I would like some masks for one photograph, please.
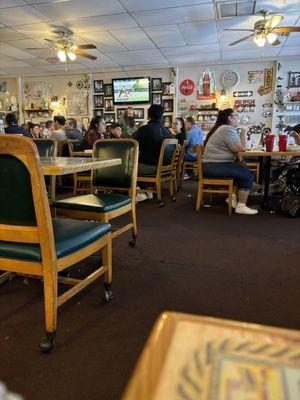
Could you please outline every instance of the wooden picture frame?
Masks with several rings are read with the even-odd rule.
[[[104,106],[104,96],[102,95],[94,95],[94,108],[96,109],[103,108]]]
[[[160,92],[162,91],[162,78],[152,78],[151,81],[151,90],[155,92],[157,91]]]
[[[163,85],[162,91],[163,95],[170,95],[168,96],[174,95],[171,92],[171,88],[170,90],[172,83],[173,82],[164,82]]]
[[[152,93],[152,104],[158,105],[162,105],[162,93]]]
[[[125,112],[126,108],[118,108],[116,111],[117,120],[120,118],[124,115],[124,110]]]
[[[293,72],[289,71],[288,74],[288,88],[300,88],[300,72]]]
[[[89,117],[82,117],[82,124],[84,127],[88,127],[90,122],[90,121]]]
[[[172,121],[173,123],[172,116],[173,115],[165,115],[167,116],[163,116],[163,122],[166,128],[171,128],[172,126]]]
[[[114,111],[114,106],[113,99],[105,99],[104,102],[104,107],[106,112],[109,112]]]
[[[135,108],[134,110],[134,114],[135,120],[143,120],[144,118],[144,108]]]
[[[163,100],[162,101],[162,105],[164,109],[164,112],[173,112],[173,99],[165,99]]]
[[[103,118],[104,110],[102,109],[94,109],[94,114],[93,112],[94,117],[99,116],[102,118]]]
[[[113,97],[113,91],[112,84],[104,84],[104,96],[107,97]]]
[[[104,113],[103,117],[106,123],[109,124],[116,122],[116,118],[115,113]]]
[[[94,80],[94,93],[103,93],[103,80]]]

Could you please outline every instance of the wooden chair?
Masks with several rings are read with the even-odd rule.
[[[198,186],[197,190],[196,211],[200,211],[201,204],[203,199],[203,193],[218,194],[228,194],[228,212],[231,217],[232,213],[232,197],[234,190],[234,180],[230,178],[229,179],[215,178],[207,177],[203,177],[202,166],[202,146],[196,145],[193,150],[197,153],[198,175]]]
[[[140,192],[153,192],[157,193],[157,198],[160,202],[160,206],[163,206],[165,204],[160,200],[162,199],[161,192],[161,187],[162,183],[169,182],[169,187],[170,195],[174,201],[176,200],[175,195],[175,176],[173,172],[175,163],[176,152],[178,144],[178,139],[164,139],[162,143],[156,174],[140,176],[139,175],[137,179],[138,183],[142,182],[155,184],[155,189],[141,189]]]
[[[246,165],[250,170],[253,174],[255,178],[255,182],[258,183],[259,181],[260,165],[260,163],[258,162],[246,162]]]
[[[22,137],[12,137],[12,135],[0,135],[0,261],[1,269],[6,272],[6,280],[10,276],[9,272],[30,275],[43,278],[46,337],[40,341],[40,348],[42,352],[49,352],[53,349],[57,323],[57,308],[100,276],[104,274],[105,290],[105,297],[107,301],[112,299],[111,285],[112,273],[111,226],[107,224],[96,222],[71,220],[67,219],[51,219],[50,212],[43,175],[39,160],[37,149],[32,140]],[[102,259],[103,265],[84,279],[74,279],[58,276],[58,273],[102,249]],[[58,281],[73,287],[58,296]]]
[[[178,165],[180,161],[180,157],[182,145],[178,144],[177,143],[176,148],[174,162],[172,174],[173,184],[174,182],[174,189],[176,193],[178,190],[179,185],[178,178]]]
[[[97,221],[108,222],[117,217],[126,213],[130,213],[131,219],[130,223],[112,232],[112,239],[129,230],[132,230],[132,237],[129,243],[132,247],[135,245],[137,233],[136,210],[135,197],[136,191],[138,156],[138,142],[132,139],[102,139],[94,142],[93,153],[93,157],[99,159],[118,158],[122,158],[122,164],[117,166],[92,171],[92,194],[69,198],[58,201],[53,204],[56,209],[56,214],[79,219],[92,219]],[[113,193],[113,192],[126,192],[126,195]]]

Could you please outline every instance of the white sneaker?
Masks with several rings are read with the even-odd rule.
[[[238,203],[236,194],[234,192],[232,195],[232,208],[236,209],[234,208],[236,208]],[[228,197],[225,201],[226,201],[227,204],[229,201]]]
[[[153,192],[148,192],[146,193],[147,199],[153,199]]]
[[[242,203],[238,203],[235,209],[235,211],[237,214],[241,214],[252,215],[258,214],[258,210],[247,207],[246,204]]]
[[[147,200],[148,197],[147,196],[145,193],[139,193],[137,194],[135,199],[136,203],[141,202]]]

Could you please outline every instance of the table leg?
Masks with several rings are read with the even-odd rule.
[[[56,193],[56,176],[52,175],[54,176],[51,176],[51,183],[50,187],[51,197],[51,201],[55,201]]]
[[[269,186],[270,178],[271,160],[271,156],[267,156],[265,157],[264,174],[264,184],[263,188],[264,192],[263,196],[263,200],[261,205],[261,209],[264,210],[268,210],[268,206]]]

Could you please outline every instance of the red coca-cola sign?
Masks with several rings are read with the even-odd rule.
[[[191,95],[194,91],[195,87],[195,83],[191,80],[189,79],[185,79],[187,80],[183,80],[180,85],[180,91],[182,95]]]

